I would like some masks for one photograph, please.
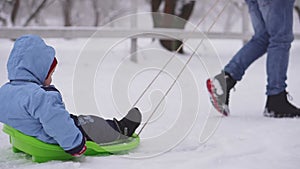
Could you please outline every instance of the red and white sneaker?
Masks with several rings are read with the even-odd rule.
[[[210,95],[210,100],[215,109],[222,114],[222,115],[227,116],[230,114],[229,107],[228,108],[230,90],[235,86],[236,82],[229,74],[225,72],[221,72],[221,73],[217,75],[213,78],[206,81],[207,88]]]

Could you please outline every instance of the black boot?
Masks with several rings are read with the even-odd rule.
[[[180,46],[181,46],[183,42],[179,40],[160,40],[161,45],[166,49],[169,51],[174,52],[172,51],[177,51]],[[178,53],[183,54],[184,54],[183,47],[181,47],[179,51],[178,52]]]
[[[210,98],[213,105],[216,109],[218,111],[222,114],[226,116],[228,116],[230,112],[228,107],[229,101],[230,91],[235,85],[237,81],[232,78],[229,73],[225,72],[221,72],[221,73],[217,75],[212,79],[208,79],[207,82],[207,87],[210,94]]]
[[[125,139],[126,138],[131,137],[140,124],[142,119],[142,116],[138,108],[133,107],[124,118],[119,121],[115,119],[114,120],[115,124],[116,123],[118,130],[122,135],[121,138]]]
[[[300,109],[296,107],[289,102],[287,98],[288,93],[285,91],[282,92],[276,95],[271,95],[267,97],[267,100],[264,113],[264,116],[269,117],[282,118],[287,117],[291,118],[296,117],[300,117]]]

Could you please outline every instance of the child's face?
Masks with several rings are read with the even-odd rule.
[[[44,82],[44,86],[49,86],[52,82],[52,76],[55,70],[55,67],[50,73],[48,77]]]

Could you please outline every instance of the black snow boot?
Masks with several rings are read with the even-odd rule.
[[[276,95],[271,95],[267,97],[267,100],[264,112],[264,116],[268,117],[283,118],[288,117],[286,118],[300,117],[300,109],[296,107],[289,102],[287,98],[288,93],[285,91],[282,92]]]
[[[183,42],[179,40],[160,40],[161,45],[166,49],[169,51],[177,51],[180,46],[181,46]],[[178,53],[183,54],[184,54],[183,47],[181,47],[179,51],[178,52]]]
[[[222,71],[221,73],[217,75],[212,79],[208,79],[207,82],[207,88],[209,92],[210,96],[210,99],[213,105],[217,111],[226,116],[228,116],[230,113],[228,106],[229,102],[230,90],[234,87],[237,82],[237,81],[233,79],[229,73]]]
[[[134,108],[131,109],[126,116],[119,121],[115,119],[113,119],[117,126],[118,130],[122,135],[121,138],[125,139],[132,136],[133,134],[140,124],[142,119],[142,116],[139,110],[137,110],[139,109],[134,107]]]

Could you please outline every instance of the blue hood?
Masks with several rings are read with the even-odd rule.
[[[25,35],[15,40],[14,46],[12,50],[7,64],[8,76],[8,80],[18,80],[31,81],[37,83],[41,85],[43,84],[45,80],[51,65],[54,59],[55,55],[55,50],[50,46],[46,45],[44,41],[38,36],[34,35]]]

